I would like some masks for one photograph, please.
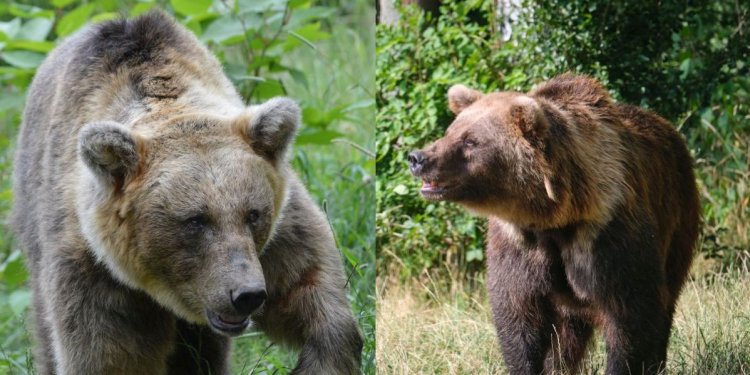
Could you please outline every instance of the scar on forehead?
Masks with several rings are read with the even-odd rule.
[[[162,171],[154,178],[152,182],[148,184],[145,188],[145,193],[148,194],[152,192],[158,187],[161,185],[161,182],[164,178],[167,173],[168,172]]]

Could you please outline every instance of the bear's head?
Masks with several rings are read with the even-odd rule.
[[[259,257],[273,232],[286,198],[286,177],[289,171],[285,153],[294,136],[299,122],[299,108],[294,101],[277,97],[261,105],[248,108],[243,115],[233,118],[218,118],[199,115],[185,115],[157,124],[137,124],[129,128],[114,122],[96,122],[85,125],[79,134],[78,155],[82,165],[77,201],[78,217],[86,240],[96,256],[122,283],[143,291],[182,318],[194,323],[208,324],[217,332],[229,335],[240,334],[249,324],[251,315],[259,312],[266,297],[265,280]]]
[[[422,150],[411,152],[408,156],[410,171],[424,182],[420,192],[427,200],[444,200],[457,202],[482,215],[492,215],[518,222],[536,221],[528,217],[531,213],[540,211],[555,202],[555,192],[551,183],[549,166],[546,161],[545,152],[548,139],[549,123],[541,104],[534,97],[514,92],[500,92],[484,94],[461,85],[456,85],[450,88],[448,95],[449,107],[457,116],[442,138]]]

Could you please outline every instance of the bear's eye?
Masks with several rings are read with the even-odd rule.
[[[478,144],[474,140],[469,138],[465,138],[463,141],[464,146],[468,148],[472,148],[476,146]]]
[[[190,217],[184,223],[187,230],[193,232],[199,232],[203,230],[208,224],[208,220],[206,216],[201,214]]]
[[[246,219],[247,223],[252,226],[253,225],[255,225],[259,218],[260,214],[258,210],[254,209],[253,209],[248,212]]]

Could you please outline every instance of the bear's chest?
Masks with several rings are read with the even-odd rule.
[[[545,254],[548,259],[549,292],[552,299],[571,308],[587,308],[593,301],[595,295],[599,277],[597,270],[595,253],[591,241],[587,238],[585,231],[580,228],[572,226],[559,229],[524,233],[524,241],[530,246]]]

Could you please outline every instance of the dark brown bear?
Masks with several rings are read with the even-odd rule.
[[[528,94],[505,92],[485,94],[458,85],[449,89],[449,106],[457,116],[444,137],[428,147],[408,155],[412,173],[424,181],[421,193],[426,199],[454,201],[479,214],[489,217],[489,236],[487,249],[489,293],[494,320],[507,366],[511,374],[533,374],[577,371],[595,327],[602,328],[607,348],[607,374],[658,373],[665,368],[668,341],[677,299],[687,276],[699,228],[699,202],[689,153],[683,140],[665,119],[637,107],[614,103],[604,88],[591,78],[566,74],[547,82]]]

